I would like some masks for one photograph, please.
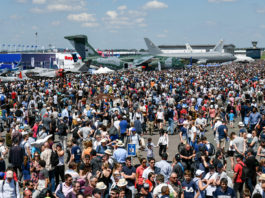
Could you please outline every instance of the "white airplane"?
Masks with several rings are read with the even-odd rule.
[[[234,59],[234,62],[243,63],[250,63],[256,61],[254,59],[245,55],[235,55],[236,59],[235,61]]]

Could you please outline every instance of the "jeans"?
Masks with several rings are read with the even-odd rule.
[[[54,179],[55,174],[55,170],[50,170],[49,172],[50,186],[50,190],[53,192],[55,192],[55,177]]]
[[[168,126],[169,124],[168,128],[168,132],[170,130],[172,136],[174,133],[174,120],[171,118],[168,119]]]
[[[61,181],[64,182],[64,176],[65,166],[63,165],[59,165],[61,166],[56,166],[55,169],[55,174],[56,186],[58,186],[60,182],[59,180],[61,177]]]
[[[240,198],[243,198],[243,187],[244,183],[236,183],[238,182],[234,183],[234,190],[236,194],[236,198],[238,197],[237,193],[239,192],[240,196]]]
[[[250,192],[252,194],[254,190],[254,188],[256,184],[256,178],[255,178],[254,182],[252,178],[247,178],[246,183],[246,185]]]

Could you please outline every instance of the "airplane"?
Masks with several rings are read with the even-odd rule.
[[[64,38],[70,41],[72,45],[82,58],[85,63],[91,67],[92,66],[102,67],[106,67],[113,70],[117,70],[134,68],[143,67],[141,68],[150,70],[155,69],[161,66],[161,69],[170,68],[178,68],[184,66],[181,60],[176,58],[160,57],[156,57],[152,55],[146,54],[148,55],[140,55],[121,57],[120,58],[111,56],[109,57],[103,57],[98,54],[95,50],[88,42],[86,35],[76,35],[72,36],[65,36]]]
[[[196,53],[188,52],[190,53],[163,53],[150,39],[146,38],[144,39],[150,54],[161,57],[173,57],[181,59],[190,60],[194,61],[198,64],[204,64],[212,62],[225,62],[232,61],[236,59],[233,55],[229,53],[225,53],[221,52],[223,43],[222,39],[215,47],[214,47],[212,51],[208,52],[203,52],[205,53],[200,52]]]
[[[234,62],[241,63],[250,63],[256,61],[252,58],[244,55],[235,55],[236,59],[235,61],[234,59]]]
[[[116,70],[125,69],[133,66],[133,64],[129,62],[124,61],[114,56],[108,57],[104,57],[100,56],[92,46],[88,43],[87,36],[85,35],[76,35],[72,36],[65,36],[64,38],[68,40],[69,40],[72,45],[82,58],[83,62],[87,65],[91,67],[91,66],[102,67],[108,67],[109,69]]]

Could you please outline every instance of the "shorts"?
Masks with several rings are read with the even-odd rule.
[[[162,123],[164,121],[161,119],[157,119],[158,124],[159,123]]]
[[[226,143],[226,139],[224,138],[220,140],[219,139],[220,148],[225,148]]]
[[[233,157],[235,153],[235,151],[228,151],[227,153],[229,157]]]

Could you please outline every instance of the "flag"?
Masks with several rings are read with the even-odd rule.
[[[22,73],[21,70],[18,77],[21,79],[22,79]]]

